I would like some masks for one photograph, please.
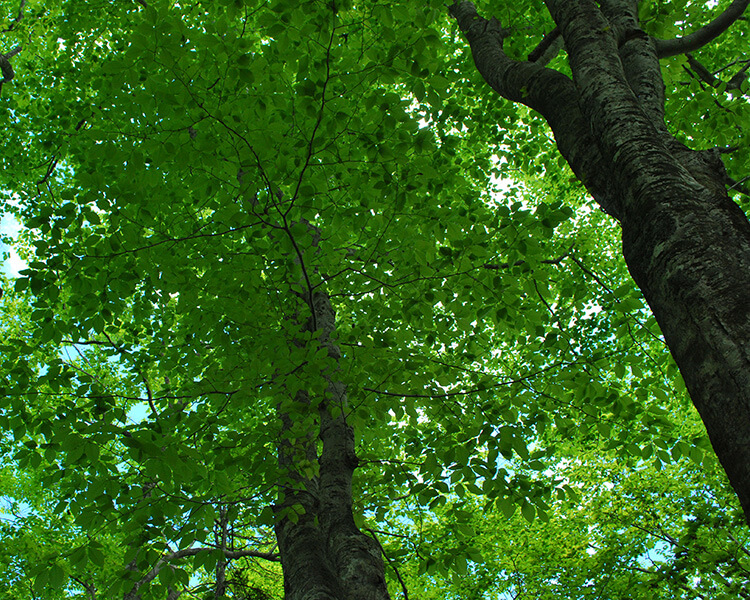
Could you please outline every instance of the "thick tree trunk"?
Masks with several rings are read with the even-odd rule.
[[[741,209],[729,199],[725,187],[726,175],[717,153],[692,151],[674,139],[664,125],[664,88],[659,65],[658,44],[639,28],[635,0],[603,0],[598,7],[592,0],[546,0],[546,4],[563,37],[574,79],[532,63],[513,61],[501,49],[506,33],[497,21],[480,18],[471,2],[457,3],[450,8],[471,45],[475,63],[487,82],[503,97],[523,103],[540,112],[552,128],[561,153],[604,210],[618,219],[622,227],[624,257],[631,273],[651,307],[705,425],[711,441],[750,523],[750,223]]]
[[[680,369],[691,397],[703,420],[715,451],[739,498],[746,516],[750,519],[750,310],[750,224],[740,209],[726,197],[695,189],[690,180],[665,186],[664,179],[649,182],[645,176],[632,187],[642,189],[637,200],[643,209],[628,211],[622,220],[624,255],[630,271],[652,309],[674,358]]]
[[[276,530],[284,576],[285,600],[389,600],[384,573],[384,565],[377,542],[364,534],[355,526],[352,510],[352,476],[357,465],[352,428],[346,423],[347,399],[345,386],[332,377],[328,377],[328,389],[324,399],[317,399],[314,404],[305,391],[297,394],[297,401],[309,406],[311,411],[317,406],[322,450],[318,458],[315,438],[287,439],[280,444],[279,453],[281,466],[289,473],[289,485],[281,497],[276,508],[279,515],[296,505],[302,512],[296,520],[284,515],[277,521]],[[308,323],[308,330],[322,332],[314,343],[319,343],[336,362],[340,359],[340,350],[330,339],[335,323],[335,316],[327,293],[314,292],[309,302],[312,315]],[[301,458],[319,468],[317,476],[305,477],[297,467]],[[281,414],[285,431],[290,431],[294,423],[288,414]]]

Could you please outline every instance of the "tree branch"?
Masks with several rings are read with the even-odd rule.
[[[495,18],[487,20],[478,14],[473,2],[464,1],[453,4],[449,9],[450,14],[455,18],[460,28],[470,45],[475,64],[485,80],[494,90],[507,99],[527,105],[547,117],[545,108],[548,101],[548,92],[545,79],[563,75],[538,65],[514,60],[507,56],[503,48],[503,42],[508,33]]]
[[[698,49],[715,39],[730,27],[744,12],[750,3],[750,0],[734,0],[726,10],[705,26],[690,34],[682,37],[668,40],[654,39],[657,54],[660,58],[664,58],[693,51]]]
[[[21,46],[16,46],[15,48],[6,54],[0,54],[0,70],[3,78],[0,81],[0,92],[1,92],[3,84],[12,80],[16,76],[10,62],[10,59],[20,52],[22,48]]]
[[[666,92],[660,62],[651,39],[641,28],[638,16],[637,0],[600,0],[601,11],[607,20],[616,40],[623,71],[628,83],[655,127],[663,133],[668,133],[664,122]]]
[[[530,53],[526,59],[530,62],[534,62],[543,65],[547,64],[559,49],[562,43],[559,28],[555,27],[550,33],[546,34],[538,45]],[[554,49],[554,54],[552,53]]]
[[[86,590],[92,600],[96,600],[96,588],[94,584],[84,582],[84,581],[72,575],[71,574],[71,579],[77,583]]]
[[[26,4],[26,0],[22,0],[19,6],[18,13],[17,15],[6,29],[2,30],[2,34],[13,30],[18,23],[23,19],[24,13],[24,9]]]
[[[719,87],[724,81],[712,73],[690,53],[686,53],[689,65],[693,72],[686,67],[682,67],[692,76],[696,76],[705,83],[715,88]],[[726,90],[741,90],[741,85],[747,77],[747,72],[750,67],[750,61],[747,61],[745,65],[726,83]]]
[[[194,548],[188,548],[168,554],[159,559],[156,565],[143,577],[135,583],[128,597],[133,596],[144,585],[156,578],[162,569],[167,563],[187,557],[194,556],[202,552],[216,551],[216,548],[206,547],[196,547]],[[250,550],[222,550],[224,558],[228,560],[246,557],[259,558],[271,561],[277,562],[281,559],[278,554],[261,552]]]
[[[482,268],[490,270],[494,270],[507,269],[512,267],[524,265],[528,262],[524,260],[518,260],[513,263],[486,263],[482,265]],[[543,264],[558,265],[572,253],[574,246],[571,246],[568,250],[558,257],[554,259],[543,259],[538,262]]]
[[[472,1],[457,2],[448,8],[470,45],[476,67],[487,83],[501,96],[511,101],[524,104],[540,113],[546,120],[554,134],[559,150],[577,176],[605,212],[618,219],[619,209],[616,203],[617,194],[612,181],[602,174],[607,173],[596,139],[592,136],[590,127],[581,111],[578,91],[572,80],[564,74],[536,63],[512,60],[503,50],[503,39],[507,33],[496,19],[486,20],[478,14]]]
[[[390,566],[393,568],[397,578],[401,586],[404,600],[409,600],[408,594],[408,590],[397,567],[392,560],[388,555],[385,550],[377,536],[374,530],[369,528],[365,530],[368,531],[376,542],[380,549],[382,554],[387,560]]]
[[[750,189],[742,184],[750,178],[750,176],[747,176],[742,179],[738,181],[736,181],[729,177],[727,177],[727,182],[729,185],[728,190],[730,191],[734,190],[746,195],[750,196]]]
[[[712,87],[716,87],[721,81],[716,77],[701,63],[689,52],[686,55],[689,65],[700,79]]]
[[[575,263],[583,272],[591,277],[603,288],[608,292],[612,294],[612,289],[599,278],[595,273],[590,270],[575,256],[570,256]]]

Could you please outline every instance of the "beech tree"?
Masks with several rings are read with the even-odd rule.
[[[545,587],[543,570],[516,563],[512,582],[492,587],[488,578],[514,540],[485,525],[499,522],[520,541],[536,526],[551,546],[570,539],[576,566],[560,574],[571,599],[589,592],[588,569],[618,570],[617,584],[596,593],[625,593],[630,581],[644,598],[690,590],[732,594],[747,584],[748,447],[747,336],[748,219],[728,194],[745,193],[750,119],[746,80],[747,3],[633,2],[520,2],[488,7],[437,2],[108,2],[3,2],[1,102],[8,119],[1,156],[3,208],[24,226],[15,245],[28,267],[2,286],[2,486],[9,516],[2,526],[5,594],[30,598],[385,598],[409,594],[517,594],[528,577]],[[668,489],[685,513],[676,521],[670,505],[638,498],[620,481],[641,472],[662,495]],[[665,560],[628,579],[625,567],[664,540],[653,533],[673,536]],[[633,512],[630,501],[654,510],[647,536],[619,534]],[[602,486],[628,499],[605,515]],[[713,461],[712,445],[741,503],[737,504]],[[660,472],[665,469],[697,483],[689,488]],[[711,439],[688,403],[686,385]]]
[[[750,286],[750,225],[744,212],[729,198],[727,187],[738,185],[727,173],[720,155],[733,149],[721,146],[690,148],[683,132],[671,132],[665,119],[665,88],[660,59],[692,52],[712,42],[742,16],[749,2],[740,0],[731,3],[716,19],[686,36],[665,40],[647,34],[642,27],[637,0],[610,1],[545,2],[556,27],[526,61],[514,61],[503,52],[503,40],[508,35],[499,21],[480,18],[472,2],[457,3],[450,8],[470,42],[476,65],[489,85],[503,97],[526,105],[540,113],[552,129],[558,149],[603,210],[617,219],[622,228],[623,252],[630,272],[650,305],[684,378],[691,397],[706,426],[711,442],[744,508],[750,516],[750,392],[748,342],[750,338],[750,309],[746,300]],[[564,40],[571,78],[539,64],[558,35]],[[709,86],[720,83],[697,59],[693,59],[694,74]],[[746,62],[732,82],[736,93],[747,93]]]

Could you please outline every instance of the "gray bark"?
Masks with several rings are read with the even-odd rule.
[[[327,375],[328,389],[325,398],[312,402],[307,392],[298,392],[296,400],[313,410],[316,404],[322,450],[319,457],[313,437],[293,438],[285,436],[279,447],[279,462],[288,475],[289,485],[282,495],[276,508],[280,517],[275,527],[284,575],[285,600],[389,600],[382,557],[377,542],[360,531],[355,525],[352,509],[352,477],[357,464],[353,431],[346,421],[347,399],[345,386],[336,380],[334,372]],[[340,351],[331,339],[335,324],[335,315],[326,292],[312,292],[307,300],[311,313],[306,329],[322,332],[314,343],[319,343],[336,362],[340,359]],[[300,459],[318,465],[318,475],[312,478],[303,476],[296,467]],[[296,520],[283,516],[283,511],[297,505],[304,511]],[[284,432],[290,432],[293,426],[292,417],[281,412]]]
[[[680,47],[695,49],[695,36],[680,45],[650,38],[639,27],[635,0],[602,0],[598,6],[591,0],[546,0],[546,4],[563,37],[574,79],[530,63],[510,60],[502,51],[504,33],[498,21],[480,18],[471,2],[455,3],[450,10],[470,44],[476,66],[489,85],[503,97],[527,105],[541,113],[552,128],[559,150],[598,203],[621,223],[624,256],[630,272],[651,307],[705,425],[712,444],[750,522],[750,262],[750,224],[744,212],[727,196],[727,176],[717,152],[694,152],[669,135],[664,122],[664,89],[658,59]],[[730,14],[702,36],[706,43],[729,26],[728,18],[737,18],[749,3],[733,2]]]

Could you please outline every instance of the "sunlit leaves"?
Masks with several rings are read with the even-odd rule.
[[[562,584],[534,569],[533,559],[574,566],[560,576],[573,597],[593,573],[604,573],[614,562],[587,553],[588,534],[610,549],[619,531],[607,521],[607,487],[642,471],[665,483],[677,463],[693,476],[709,449],[652,318],[618,258],[616,225],[591,207],[534,113],[475,91],[481,85],[464,49],[454,43],[443,3],[278,3],[117,3],[82,12],[75,3],[51,3],[49,18],[26,31],[16,80],[2,90],[10,108],[3,179],[29,232],[28,268],[5,289],[2,335],[4,461],[34,480],[24,490],[3,484],[2,494],[28,503],[30,512],[3,533],[38,595],[84,594],[89,584],[108,597],[119,597],[172,552],[202,547],[193,557],[173,563],[139,591],[143,598],[166,596],[168,587],[205,592],[222,561],[221,536],[232,530],[236,547],[270,548],[278,498],[299,483],[277,463],[279,440],[297,445],[297,474],[312,480],[320,471],[298,440],[318,440],[320,406],[328,399],[331,378],[346,382],[359,459],[355,516],[363,527],[408,535],[384,546],[409,574],[449,580],[458,598],[477,596],[513,568],[559,592]],[[669,98],[676,129],[701,127],[724,145],[748,119],[747,105],[691,82]],[[540,2],[503,6],[501,18],[513,31],[508,52],[522,58],[552,26]],[[325,291],[334,305],[340,362],[309,328],[306,298]],[[668,34],[668,5],[641,3],[649,27]],[[685,65],[676,60],[665,65],[667,80],[680,87]],[[625,556],[636,559],[647,543],[630,531]],[[250,582],[251,561],[236,561],[237,569]],[[518,564],[503,563],[498,538]],[[302,513],[298,505],[283,513],[295,521]],[[739,150],[730,166],[739,170],[745,155]],[[729,60],[727,47],[709,60]],[[294,421],[282,434],[280,415]],[[633,502],[643,509],[656,495]],[[597,467],[612,469],[597,479]]]

